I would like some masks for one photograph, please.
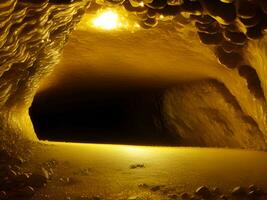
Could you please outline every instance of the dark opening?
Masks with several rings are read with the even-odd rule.
[[[168,132],[164,127],[164,123],[161,114],[161,105],[162,89],[156,89],[150,90],[142,89],[120,90],[117,91],[108,89],[95,91],[86,89],[82,90],[77,90],[72,88],[71,90],[62,92],[54,90],[41,93],[36,96],[30,109],[30,113],[38,138],[42,140],[80,142],[99,143],[122,144],[155,145],[176,145]]]

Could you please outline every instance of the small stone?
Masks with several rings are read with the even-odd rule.
[[[146,166],[143,164],[137,164],[136,166],[140,168],[144,168]]]
[[[231,193],[233,196],[241,196],[246,195],[246,191],[245,188],[241,187],[242,186],[238,186],[234,188]]]
[[[7,193],[4,191],[0,191],[0,200],[3,200],[7,198]]]
[[[25,197],[29,197],[33,196],[35,192],[34,188],[30,186],[27,186],[19,190],[18,195],[21,196]]]
[[[195,194],[204,198],[210,197],[211,193],[209,189],[205,186],[202,186],[198,188],[195,192]]]
[[[158,185],[154,186],[150,189],[150,190],[154,192],[160,190],[162,188]]]
[[[127,199],[128,200],[137,200],[139,198],[136,196],[132,196]]]
[[[46,194],[44,196],[45,199],[50,199],[50,195]]]
[[[181,194],[181,199],[184,200],[189,200],[190,199],[190,195],[187,193],[185,192]]]
[[[228,200],[228,197],[226,195],[222,195],[221,194],[220,199],[224,200]]]
[[[17,174],[14,170],[10,169],[9,169],[7,173],[9,177],[11,177],[12,178],[17,176]]]
[[[212,193],[216,195],[220,195],[221,193],[220,189],[218,187],[214,187],[213,189],[212,187]]]
[[[130,164],[130,169],[134,169],[138,167],[137,166],[133,164],[131,166]]]
[[[258,188],[253,184],[252,184],[248,186],[248,190],[250,191],[254,191]]]
[[[44,168],[41,168],[42,174],[47,180],[51,177],[49,177],[49,172]]]
[[[130,169],[143,168],[146,166],[143,164],[132,164],[131,166],[130,164]]]
[[[253,199],[251,200],[257,199],[258,195],[259,196],[256,191],[250,191],[248,194],[249,199]]]
[[[19,164],[23,164],[25,161],[22,157],[18,156],[16,159],[16,163]]]
[[[65,181],[66,183],[70,183],[70,178],[68,177],[66,177]]]

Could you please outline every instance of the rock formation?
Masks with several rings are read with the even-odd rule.
[[[59,61],[63,47],[67,40],[70,33],[74,28],[75,24],[79,21],[88,3],[84,1],[77,1],[70,3],[53,1],[17,0],[5,0],[0,2],[0,55],[1,59],[0,80],[0,104],[1,108],[0,121],[0,136],[1,146],[12,146],[18,138],[36,139],[28,112],[30,106],[41,79],[51,72],[55,64]]]
[[[168,32],[172,36],[177,34],[181,51],[175,53],[179,56],[188,52],[198,56],[192,60],[201,60],[208,65],[199,67],[213,68],[204,80],[184,83],[167,91],[163,101],[162,111],[166,125],[177,138],[186,145],[233,147],[259,149],[264,150],[267,146],[266,95],[267,89],[265,77],[266,71],[266,39],[264,35],[267,27],[267,5],[264,0],[143,0],[99,0],[95,2],[103,7],[112,6],[121,6],[131,13],[142,28],[152,30],[169,28]],[[51,72],[55,64],[59,61],[61,53],[70,33],[80,19],[89,2],[84,1],[55,0],[51,1],[20,0],[5,0],[0,3],[0,24],[1,28],[0,43],[1,70],[0,87],[0,107],[1,141],[7,141],[14,140],[18,135],[32,139],[36,139],[29,116],[28,111],[41,79]],[[168,40],[168,34],[164,40]]]

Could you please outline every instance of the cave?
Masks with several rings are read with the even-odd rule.
[[[267,183],[265,175],[267,171],[267,106],[266,102],[267,24],[267,4],[265,0],[1,0],[0,5],[0,186],[0,200],[55,200],[176,200],[206,200],[267,199]]]
[[[30,114],[36,134],[40,140],[92,143],[119,144],[146,145],[159,145],[170,146],[178,144],[168,132],[162,119],[162,114],[161,101],[164,89],[162,88],[128,88],[116,90],[108,88],[96,90],[85,88],[81,90],[80,88],[68,88],[61,92],[52,90],[35,96],[33,103],[30,109]]]

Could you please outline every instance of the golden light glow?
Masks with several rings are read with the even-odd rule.
[[[140,27],[135,17],[127,12],[126,10],[118,7],[110,7],[112,8],[102,9],[97,11],[96,13],[92,14],[88,14],[86,13],[79,24],[77,28],[80,30],[88,30],[92,28],[100,30],[109,31],[113,31],[124,30],[128,31],[133,32],[140,29]]]
[[[110,10],[103,13],[99,16],[93,20],[93,26],[94,26],[101,29],[110,30],[114,29],[120,26],[121,26],[121,22],[119,21],[119,17],[117,13],[113,11]]]
[[[139,5],[139,6],[144,7],[145,3],[144,5],[144,2],[140,2]]]

